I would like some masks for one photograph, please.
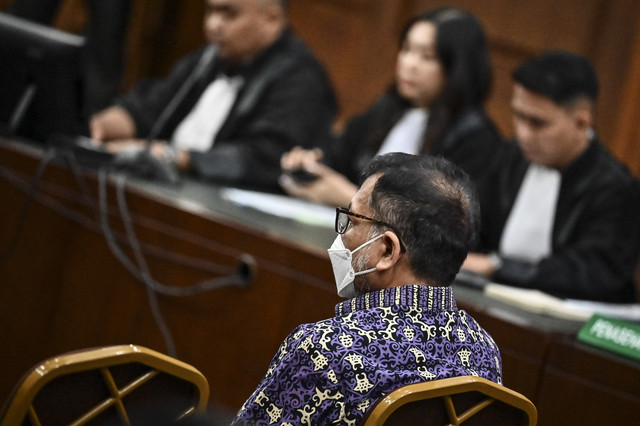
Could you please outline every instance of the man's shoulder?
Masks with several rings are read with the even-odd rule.
[[[582,157],[577,160],[570,168],[563,173],[561,192],[564,204],[570,205],[572,209],[584,208],[598,210],[607,215],[613,211],[630,216],[640,214],[640,183],[622,162],[609,152],[607,148],[598,141],[594,141]]]
[[[321,64],[314,53],[303,40],[299,37],[291,30],[287,29],[283,33],[264,53],[265,59],[263,62],[278,62],[286,64],[290,67],[294,65],[298,66],[304,64],[315,66],[322,68]]]
[[[634,192],[638,190],[639,186],[638,180],[632,174],[625,164],[617,158],[598,140],[594,140],[586,153],[583,159],[578,160],[578,164],[576,164],[576,175],[582,180],[588,180],[592,182],[592,185],[604,188],[628,188]]]
[[[516,138],[499,140],[495,147],[495,163],[497,166],[493,169],[497,177],[502,180],[508,182],[508,186],[515,184],[519,185],[530,163],[524,155]]]
[[[317,322],[299,324],[288,336],[288,340],[293,341],[301,341],[307,339],[315,340],[324,332],[325,332],[339,328],[335,323],[335,317],[317,321]]]
[[[451,131],[457,138],[461,137],[465,137],[471,134],[479,132],[484,132],[488,134],[492,137],[492,142],[500,140],[500,134],[497,128],[491,119],[481,107],[471,107],[460,113],[455,121]]]
[[[247,65],[245,73],[249,79],[262,81],[264,85],[275,81],[288,84],[300,84],[307,85],[320,81],[325,87],[330,88],[329,80],[325,68],[303,41],[290,30],[286,30],[276,42],[260,55]]]
[[[307,60],[318,61],[317,57],[308,45],[295,33],[291,29],[286,29],[281,38],[283,43],[284,48],[291,54],[303,60]]]
[[[623,163],[610,152],[605,146],[598,142],[599,150],[599,155],[598,159],[604,173],[606,173],[610,176],[612,180],[628,183],[635,181],[637,184],[637,179],[632,174],[625,164]]]

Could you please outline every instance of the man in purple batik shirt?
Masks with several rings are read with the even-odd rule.
[[[477,236],[478,208],[470,180],[459,168],[441,158],[391,153],[373,158],[363,175],[363,183],[347,209],[337,208],[336,230],[339,234],[329,251],[339,296],[350,298],[336,306],[335,317],[315,323],[298,326],[284,341],[271,363],[265,377],[237,414],[234,425],[257,424],[294,425],[358,424],[376,403],[391,391],[408,384],[457,376],[476,375],[501,383],[501,359],[498,347],[490,336],[471,316],[457,308],[450,285]]]

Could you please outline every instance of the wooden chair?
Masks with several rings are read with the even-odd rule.
[[[537,411],[533,403],[521,394],[488,380],[473,376],[463,376],[408,385],[393,391],[376,404],[365,420],[364,426],[421,425],[461,425],[464,421],[464,426],[479,425],[537,425]]]
[[[205,412],[209,395],[207,379],[196,369],[188,364],[150,349],[134,345],[118,345],[70,352],[49,359],[35,366],[23,376],[5,405],[0,421],[1,426],[34,425],[120,425],[161,424],[159,420],[166,424],[192,414]]]

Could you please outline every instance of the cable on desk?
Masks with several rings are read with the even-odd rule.
[[[249,272],[245,269],[251,266],[251,259],[244,255],[239,255],[240,262],[234,275],[206,281],[187,287],[174,287],[161,284],[155,281],[151,281],[152,286],[157,291],[165,295],[181,297],[194,295],[223,286],[234,284],[241,286],[246,283]],[[108,205],[93,199],[85,178],[79,167],[77,158],[72,150],[61,150],[53,149],[56,156],[63,159],[71,169],[77,184],[80,188],[85,202],[94,211],[97,221],[101,224],[101,212],[107,217]],[[158,257],[168,260],[182,259],[181,265],[222,274],[229,271],[228,267],[206,261],[197,262],[197,259],[160,249],[155,249],[150,246],[146,246],[147,251],[152,252]],[[124,178],[118,187],[118,205],[120,214],[124,222],[127,232],[127,238],[132,247],[137,250],[137,257],[142,259],[143,251],[133,230],[133,222],[127,206],[124,194]],[[124,264],[131,273],[139,279],[143,278],[142,272],[129,261],[125,260]],[[117,239],[110,227],[101,226],[97,229],[102,233],[106,231],[113,245],[117,247]],[[219,245],[218,250],[226,253],[230,252],[226,247]],[[160,232],[159,224],[155,223],[151,228]],[[73,220],[73,218],[58,209],[60,214]],[[108,167],[99,169],[108,174],[110,170]],[[86,221],[80,221],[91,229],[96,228],[87,225]],[[123,259],[127,259],[120,249]],[[184,240],[193,241],[191,237]],[[101,182],[106,183],[106,178]],[[169,234],[167,230],[162,231]]]
[[[242,271],[253,270],[252,265],[260,265],[261,268],[292,279],[302,280],[308,284],[318,288],[326,288],[326,281],[300,271],[272,261],[255,254],[248,255],[242,251],[224,245],[218,242],[146,216],[138,216],[135,221],[152,230],[174,238],[186,241],[202,248],[238,258],[239,262],[236,270],[239,275],[243,276],[252,275]],[[73,221],[96,233],[104,234],[99,222],[95,222],[85,215],[63,204],[53,196],[77,203],[77,197],[67,188],[48,181],[43,181],[40,186],[40,191],[37,195],[36,200],[69,220]],[[221,274],[229,271],[229,267],[218,264],[207,259],[193,257],[172,251],[150,244],[143,244],[144,252],[172,263],[212,273]],[[13,185],[24,192],[28,191],[25,178],[21,174],[0,165],[0,176]],[[124,240],[127,238],[113,235],[115,240]],[[197,294],[208,289],[206,286],[202,291],[195,290],[192,294]]]
[[[155,283],[152,278],[145,258],[141,250],[130,219],[124,195],[124,189],[126,180],[126,176],[121,174],[117,177],[116,182],[117,195],[121,213],[124,212],[123,223],[138,266],[138,270],[144,283],[150,307],[155,321],[165,341],[167,352],[170,356],[177,358],[177,353],[175,343],[171,332],[163,316],[158,300],[155,287]]]
[[[79,202],[68,188],[43,180],[39,186],[39,191],[34,196],[35,201],[50,208],[61,216],[82,226],[98,234],[103,234],[99,218],[92,219],[78,211],[63,204],[59,199],[66,200],[72,202]],[[207,250],[211,250],[240,259],[242,264],[247,264],[244,260],[247,256],[242,252],[225,246],[215,241],[209,240],[200,236],[144,216],[136,217],[136,222],[141,224],[152,230],[174,238],[183,240]],[[168,250],[161,247],[149,244],[143,244],[144,251],[156,257],[178,265],[188,267],[215,274],[229,273],[230,268],[225,265],[218,264],[207,259],[194,257]],[[29,193],[29,184],[25,176],[5,167],[0,164],[0,177],[8,182],[24,193]],[[114,234],[114,239],[125,241],[126,237]],[[85,177],[79,172],[78,180],[82,181]],[[238,269],[242,269],[242,265],[238,265]],[[96,201],[90,201],[95,205]]]
[[[109,170],[101,169],[98,174],[99,180],[100,219],[104,235],[108,245],[116,257],[131,274],[145,284],[148,298],[154,319],[160,330],[166,343],[168,354],[177,357],[174,340],[161,312],[156,293],[177,297],[190,296],[217,288],[233,285],[240,286],[246,285],[251,274],[243,268],[231,275],[204,281],[200,283],[186,287],[177,287],[164,285],[155,280],[152,276],[140,245],[130,216],[125,194],[126,182],[126,174],[120,174],[116,175],[116,193],[120,214],[130,246],[132,250],[137,266],[127,257],[114,236],[108,221],[107,207],[106,181]]]
[[[141,260],[140,269],[134,266],[122,251],[115,241],[108,222],[108,216],[106,213],[106,178],[108,171],[102,167],[98,172],[99,184],[100,217],[103,230],[107,243],[116,257],[132,274],[140,279],[146,284],[145,289],[154,320],[162,335],[169,355],[177,358],[177,353],[173,337],[163,317],[157,298],[156,294],[152,287],[147,281],[151,279],[146,268],[146,263],[143,257]]]
[[[239,266],[232,274],[203,281],[199,283],[183,287],[165,285],[154,279],[149,273],[145,274],[144,268],[135,266],[131,260],[127,257],[117,241],[109,224],[106,212],[106,173],[99,173],[100,202],[101,206],[100,210],[102,229],[108,244],[112,251],[129,272],[141,281],[149,285],[157,292],[164,295],[176,297],[184,297],[196,295],[203,292],[226,286],[235,285],[241,287],[245,286],[247,281],[246,274],[241,271],[245,263],[251,263],[251,259],[241,256]],[[116,184],[119,212],[124,225],[128,241],[139,265],[142,260],[145,266],[144,254],[134,229],[133,224],[126,201],[125,192],[126,180],[120,174]]]
[[[26,180],[17,173],[0,165],[0,175],[25,193],[31,194],[31,201],[35,200],[51,208],[62,216],[79,224],[97,233],[102,233],[113,253],[133,276],[141,280],[145,285],[154,318],[163,334],[168,354],[176,354],[174,342],[159,310],[156,292],[171,296],[191,296],[230,284],[247,285],[251,280],[255,267],[259,263],[261,268],[292,278],[305,280],[307,284],[322,288],[327,284],[315,277],[260,257],[252,257],[217,242],[141,215],[139,221],[154,230],[176,238],[182,238],[204,248],[239,257],[239,262],[234,275],[230,277],[222,277],[206,281],[187,287],[177,287],[165,286],[156,282],[148,273],[145,281],[142,274],[123,253],[108,223],[108,208],[106,192],[108,169],[98,169],[98,179],[99,199],[97,224],[85,215],[66,206],[56,199],[39,189],[43,189],[62,198],[73,202],[77,202],[70,189],[42,180],[44,168],[51,160],[53,151],[47,151],[39,167],[39,171],[31,180],[31,185],[26,184]],[[197,265],[193,258],[151,246],[146,245],[144,251],[153,252],[159,257],[175,263],[177,258],[181,256],[183,261],[191,262],[192,266],[207,270],[203,263],[212,263],[203,260]],[[71,157],[68,161],[83,194],[83,198],[95,212],[95,203],[86,184],[85,178]],[[124,197],[120,197],[120,206],[121,216],[131,224],[132,222]],[[141,255],[143,251],[138,241],[134,246]],[[124,183],[120,188],[120,192],[124,194]]]
[[[20,236],[21,235],[25,225],[28,213],[35,198],[39,187],[42,181],[42,177],[46,168],[46,167],[54,156],[53,150],[47,149],[42,157],[26,191],[25,199],[21,207],[17,225],[16,226],[7,246],[0,255],[0,264],[5,262],[11,255],[14,251]]]
[[[65,150],[60,153],[59,157],[65,160],[65,161],[69,166],[73,174],[75,180],[78,185],[79,186],[85,202],[93,211],[96,220],[99,221],[100,214],[99,211],[99,206],[96,200],[91,196],[91,192],[84,176],[81,170],[76,156],[73,150]]]

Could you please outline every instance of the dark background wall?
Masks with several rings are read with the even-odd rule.
[[[494,74],[493,91],[487,106],[490,113],[506,136],[512,135],[509,101],[511,89],[511,70],[531,55],[547,49],[567,49],[587,56],[594,64],[601,80],[601,91],[596,128],[609,148],[640,177],[640,109],[636,107],[640,98],[640,2],[631,0],[486,0],[289,0],[291,25],[310,45],[325,64],[335,85],[341,105],[341,120],[366,108],[389,83],[392,77],[398,36],[403,23],[412,15],[422,10],[443,5],[451,5],[464,8],[475,14],[484,25],[489,38]],[[181,55],[202,43],[202,20],[203,2],[199,0],[133,0],[133,11],[126,44],[127,66],[123,82],[124,91],[140,79],[163,75]],[[81,32],[86,20],[85,0],[66,0],[54,25],[72,32]],[[0,9],[9,4],[12,0],[0,0]]]

